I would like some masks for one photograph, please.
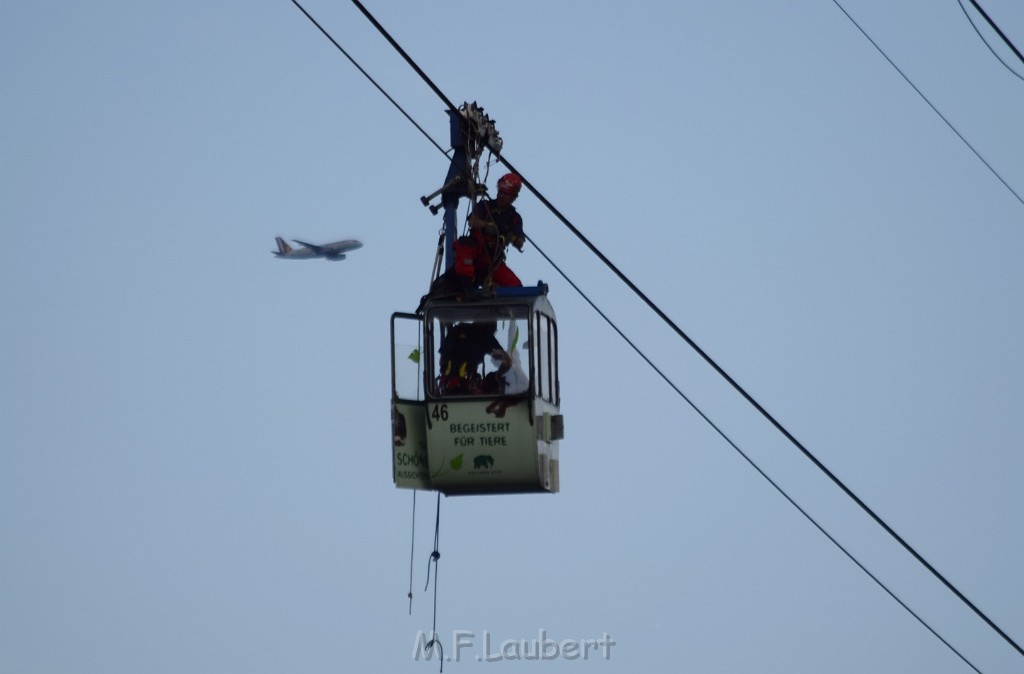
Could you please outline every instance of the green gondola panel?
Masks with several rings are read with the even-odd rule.
[[[472,301],[428,300],[418,314],[395,313],[392,317],[392,380],[393,480],[398,488],[434,490],[450,495],[502,493],[557,492],[559,488],[559,441],[563,435],[558,376],[558,331],[544,283],[534,287],[497,289],[495,297]]]

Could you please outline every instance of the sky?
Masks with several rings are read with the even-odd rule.
[[[127,1],[6,3],[0,14],[0,216],[5,250],[0,283],[0,671],[15,673],[434,672],[440,663],[415,659],[418,635],[435,626],[448,656],[458,635],[468,644],[445,672],[968,672],[971,668],[836,547],[642,360],[538,252],[539,247],[735,445],[883,584],[981,672],[1024,672],[1024,660],[838,489],[643,304],[529,192],[517,201],[531,243],[508,262],[524,282],[546,281],[559,322],[562,410],[560,494],[441,498],[437,583],[425,591],[437,500],[391,484],[389,315],[413,310],[428,286],[440,220],[418,202],[442,184],[448,162],[290,2]],[[667,315],[853,491],[1018,644],[1024,643],[1024,451],[1024,66],[975,15],[981,31],[1016,74],[997,61],[956,2],[843,0],[842,5],[919,90],[909,84],[833,2],[366,2],[366,6],[453,102],[476,101],[496,120],[508,160]],[[438,144],[447,145],[445,107],[351,3],[306,0],[305,7]],[[487,660],[508,641],[594,642],[608,636],[608,657]],[[366,245],[343,262],[279,261],[270,254],[275,236],[321,242],[357,237]],[[1024,5],[1014,0],[980,3],[1016,45],[1024,48]]]

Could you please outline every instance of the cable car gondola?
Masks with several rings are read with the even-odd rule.
[[[559,402],[557,325],[543,282],[533,287],[494,287],[489,277],[481,288],[455,296],[428,293],[415,313],[393,313],[391,322],[393,453],[393,480],[398,488],[434,490],[447,494],[554,492],[559,490],[558,442],[564,434]],[[434,278],[437,282],[442,251],[452,269],[458,201],[464,197],[475,203],[476,194],[487,189],[478,183],[480,157],[484,149],[499,155],[503,143],[493,123],[474,102],[449,111],[453,155],[443,187],[420,200],[434,214],[444,207],[443,248],[439,245]],[[430,201],[440,194],[442,207],[430,206]]]
[[[494,297],[472,301],[427,299],[420,314],[396,313],[392,315],[392,374],[393,476],[396,487],[439,491],[447,495],[504,493],[555,492],[559,490],[558,441],[563,437],[563,421],[559,411],[558,336],[554,313],[547,297],[547,286],[540,282],[536,287],[496,288]],[[491,355],[482,355],[478,363],[454,362],[449,345],[453,340],[489,339],[496,342],[507,357],[502,368]]]

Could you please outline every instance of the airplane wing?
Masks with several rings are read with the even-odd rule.
[[[294,242],[306,247],[314,251],[315,253],[320,254],[323,252],[323,247],[313,244],[297,240],[293,240]]]

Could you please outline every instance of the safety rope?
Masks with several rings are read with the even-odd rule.
[[[409,588],[407,596],[409,601],[409,615],[412,615],[413,591],[413,573],[415,546],[416,500],[417,490],[414,489],[412,496],[412,521],[411,534],[410,557],[409,584]]]
[[[488,231],[478,239],[483,246],[487,246],[489,237],[493,237],[493,245],[483,251],[488,256],[489,264],[486,274],[482,280],[481,285],[486,290],[491,290],[493,286],[493,274],[498,265],[505,261],[505,253],[506,241],[491,211],[491,202],[482,202],[487,217],[484,229]]]
[[[438,563],[441,555],[438,549],[439,545],[440,511],[440,492],[437,493],[437,500],[434,539],[434,549],[429,558],[427,570],[427,579],[424,591],[426,591],[430,584],[431,566],[433,566],[434,582],[434,590],[433,621],[430,640],[426,645],[424,650],[428,653],[436,646],[440,655],[440,671],[443,672],[444,655],[443,648],[436,631],[437,615]]]
[[[443,227],[440,232],[433,266],[430,285],[428,285],[428,289],[437,279],[440,276],[444,253],[445,235]]]

